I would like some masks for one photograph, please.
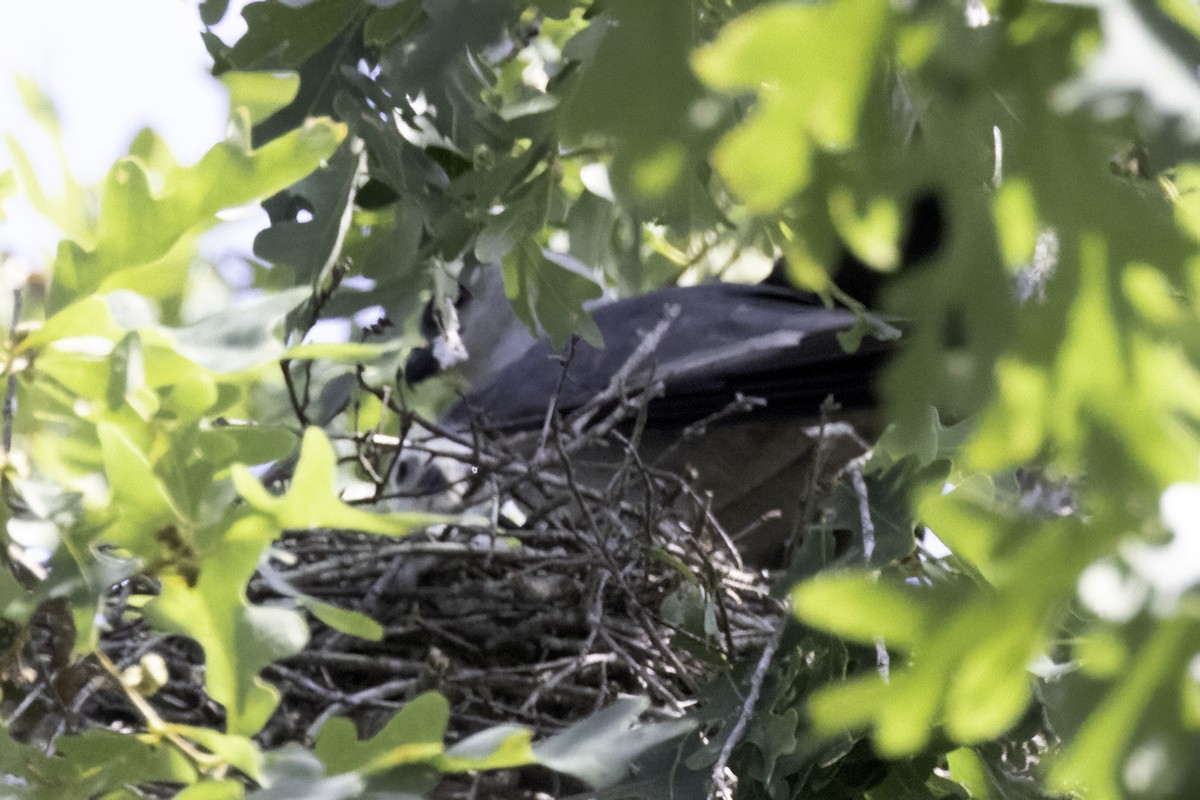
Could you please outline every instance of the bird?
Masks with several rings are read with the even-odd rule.
[[[407,379],[419,381],[447,368],[466,376],[469,387],[437,423],[440,430],[464,433],[476,425],[502,436],[543,431],[551,413],[564,420],[585,412],[593,421],[622,402],[622,389],[654,389],[641,413],[637,452],[642,462],[686,476],[711,497],[711,514],[736,541],[741,558],[755,567],[780,568],[802,525],[806,493],[868,448],[870,439],[879,432],[874,381],[894,346],[895,329],[882,324],[850,351],[842,346],[843,336],[862,323],[861,312],[825,304],[818,296],[771,284],[706,283],[667,287],[631,298],[598,300],[588,308],[603,345],[577,338],[557,349],[546,336],[534,335],[517,319],[504,293],[502,272],[497,265],[471,264],[462,273],[462,287],[450,326],[429,312],[424,325],[428,343],[408,358]],[[436,459],[408,468],[408,478],[428,491],[444,491],[463,480],[463,470]],[[592,486],[603,487],[624,454],[590,452],[579,475]],[[567,257],[555,254],[557,265],[587,272]]]

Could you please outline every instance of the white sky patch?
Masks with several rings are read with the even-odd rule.
[[[324,343],[343,343],[349,340],[351,332],[351,325],[350,320],[343,318],[321,319],[313,325],[303,340],[305,344]]]
[[[353,316],[355,322],[360,328],[365,328],[378,323],[387,315],[383,307],[379,305],[374,305],[357,311]]]
[[[1200,584],[1200,485],[1179,483],[1168,487],[1160,497],[1160,518],[1172,537],[1165,545],[1131,540],[1121,545],[1120,552],[1127,569],[1110,560],[1098,562],[1087,569],[1081,577],[1078,588],[1081,601],[1100,617],[1118,623],[1130,619],[1147,604],[1157,614],[1170,614],[1175,610],[1183,593]]]
[[[177,159],[192,164],[214,143],[223,139],[229,99],[222,85],[208,74],[212,63],[199,36],[202,28],[195,3],[173,0],[0,0],[0,120],[18,122],[19,133],[40,137],[40,131],[25,124],[27,118],[11,77],[19,73],[33,80],[55,101],[61,116],[65,145],[72,170],[83,183],[99,181],[141,127],[153,127],[169,144]]]
[[[1179,483],[1168,487],[1160,496],[1160,513],[1164,526],[1174,534],[1170,542],[1159,546],[1137,542],[1122,546],[1122,553],[1136,574],[1150,585],[1155,595],[1154,608],[1162,614],[1174,609],[1182,593],[1200,582],[1200,485]]]
[[[0,173],[11,166],[10,152],[1,137],[12,134],[33,161],[41,189],[52,198],[59,196],[62,177],[53,143],[22,103],[15,78],[20,75],[36,84],[54,102],[60,121],[63,148],[73,179],[84,186],[97,186],[141,129],[148,126],[164,139],[176,159],[185,166],[196,162],[208,149],[225,138],[229,110],[227,90],[210,74],[211,60],[203,44],[197,4],[187,0],[0,0]],[[0,252],[11,256],[2,281],[20,283],[24,273],[38,271],[50,262],[62,233],[21,197],[11,198],[3,205],[7,219],[0,221]],[[222,213],[227,221],[205,234],[200,243],[201,257],[247,284],[253,237],[269,223],[258,206]],[[237,40],[246,29],[240,13],[249,0],[232,0],[224,20],[212,30],[227,44]]]

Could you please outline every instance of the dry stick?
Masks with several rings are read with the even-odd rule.
[[[677,303],[665,306],[663,316],[653,329],[644,336],[643,340],[613,377],[606,388],[577,413],[572,423],[572,429],[576,434],[586,428],[601,408],[615,401],[624,394],[627,380],[657,349],[664,335],[681,312],[681,308]]]
[[[850,471],[851,482],[858,499],[858,507],[862,531],[864,559],[869,566],[875,548],[875,533],[873,520],[871,516],[867,487],[861,466],[855,464]]]
[[[859,502],[860,521],[863,533],[863,542],[864,560],[869,568],[875,547],[875,532],[869,504],[868,490],[861,465],[852,461],[850,472],[851,481]],[[877,636],[874,641],[877,660],[877,669],[886,684],[890,673],[890,656],[887,650],[885,641],[882,636]]]
[[[291,360],[285,359],[280,361],[280,365],[283,375],[287,392],[291,406],[296,417],[302,427],[308,427],[308,418],[304,407],[304,403],[301,399],[296,387],[295,382],[290,370],[291,364]]]
[[[717,792],[724,792],[726,796],[732,797],[731,789],[726,782],[725,773],[734,749],[741,740],[758,701],[769,666],[780,643],[787,622],[786,618],[778,623],[774,633],[764,648],[753,673],[747,695],[742,704],[741,711],[735,724],[724,744],[712,771],[713,791],[712,796],[717,796]]]
[[[566,377],[574,356],[577,339],[573,335],[569,341],[566,356],[562,360],[562,365],[555,390],[552,395],[545,415],[537,449],[534,455],[533,462],[537,464],[541,463],[551,430],[552,422],[557,415],[558,404],[565,384]]]
[[[682,432],[678,440],[660,454],[656,459],[655,464],[664,463],[672,457],[683,443],[704,435],[710,425],[738,414],[746,414],[766,406],[768,402],[763,398],[752,396],[747,396],[738,391],[733,399],[725,407],[687,426]]]
[[[622,578],[622,573],[612,559],[612,554],[607,547],[600,547],[601,556],[618,579],[618,584],[641,620],[645,634],[650,637],[662,656],[666,657],[678,671],[679,677],[693,692],[697,689],[693,678],[674,652],[661,637],[637,595]],[[588,525],[596,536],[598,542],[607,539],[600,531],[590,507],[582,501],[582,496],[577,493],[578,489],[571,463],[563,450],[561,441],[557,436],[555,442],[560,451],[567,480],[581,507]]]
[[[223,777],[229,765],[221,756],[200,751],[189,741],[176,732],[175,728],[164,721],[140,693],[126,685],[117,666],[100,650],[95,650],[92,655],[117,687],[137,710],[151,734],[161,736],[169,741],[202,772],[213,776],[219,779]]]

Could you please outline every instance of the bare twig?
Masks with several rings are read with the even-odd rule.
[[[737,720],[725,741],[712,771],[713,788],[710,797],[715,798],[734,798],[733,791],[736,785],[728,771],[728,764],[734,750],[741,740],[758,701],[768,669],[778,648],[787,623],[786,619],[781,619],[777,624],[774,634],[763,649],[751,678],[749,689],[744,700]]]

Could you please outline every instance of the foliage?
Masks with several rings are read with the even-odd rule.
[[[5,570],[0,570],[0,685],[8,713],[40,690],[22,649],[47,623],[58,642],[56,670],[77,663],[82,684],[99,669],[139,712],[138,733],[89,730],[58,734],[48,755],[16,724],[0,728],[0,770],[17,797],[129,796],[132,783],[187,785],[179,797],[418,797],[432,790],[442,774],[540,763],[616,793],[709,792],[711,775],[729,766],[744,797],[1031,797],[1075,792],[1092,798],[1192,796],[1200,780],[1189,754],[1200,730],[1194,486],[1200,455],[1197,177],[1199,18],[1188,3],[1118,0],[1076,6],[1017,0],[953,3],[570,0],[270,0],[245,7],[248,33],[232,46],[203,34],[232,103],[229,139],[186,168],[147,130],[98,186],[46,187],[15,138],[0,198],[20,194],[64,231],[56,256],[20,289],[2,359],[15,406],[4,415]],[[570,253],[619,294],[718,275],[758,277],[782,254],[792,280],[881,322],[837,284],[842,250],[886,275],[883,309],[906,333],[882,385],[892,426],[854,481],[836,490],[791,567],[789,592],[799,622],[779,635],[767,670],[741,664],[705,692],[690,724],[632,725],[643,708],[632,700],[538,743],[529,730],[502,726],[448,746],[445,697],[421,693],[364,742],[345,719],[327,721],[310,750],[255,741],[279,701],[260,671],[304,646],[310,631],[301,608],[341,631],[375,637],[375,621],[292,591],[280,605],[251,603],[247,587],[282,531],[340,528],[396,537],[439,520],[421,513],[372,513],[344,501],[346,444],[365,434],[401,436],[405,420],[392,408],[422,302],[443,303],[461,257],[503,262],[507,291],[521,317],[559,342],[587,327],[582,307],[595,286],[546,256],[546,248]],[[156,633],[184,635],[203,647],[205,689],[225,715],[213,729],[167,723],[100,648],[106,608],[117,589],[137,596],[132,612]],[[196,259],[196,238],[226,209],[261,200],[273,222],[256,240],[256,294],[215,315],[192,301],[214,272]],[[932,193],[946,211],[945,231],[918,265],[902,264],[913,201]],[[311,327],[380,305],[392,322],[337,345],[306,341]],[[53,140],[58,134],[52,103],[25,84],[25,100]],[[918,525],[935,532],[952,554],[932,557],[911,536]],[[404,397],[412,408],[436,408],[436,389]],[[213,25],[228,4],[206,0],[201,15]],[[34,538],[48,546],[44,564],[31,555]]]

